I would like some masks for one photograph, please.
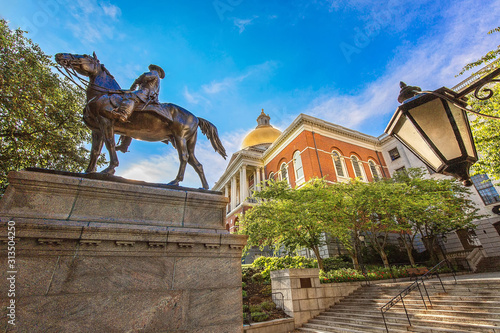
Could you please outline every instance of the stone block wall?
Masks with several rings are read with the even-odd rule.
[[[496,257],[500,256],[500,234],[495,228],[493,224],[500,222],[500,217],[492,217],[487,219],[481,220],[475,232],[477,235],[488,257]]]
[[[9,188],[0,203],[0,281],[0,305],[2,309],[0,324],[1,332],[161,332],[184,333],[191,332],[224,333],[242,332],[241,263],[241,252],[247,237],[228,234],[223,228],[223,217],[227,199],[219,194],[126,184],[39,173],[21,172],[11,174]],[[15,225],[15,297],[8,296],[7,287],[7,228],[9,222]],[[11,299],[15,300],[16,326],[8,324],[5,310]]]
[[[281,297],[275,293],[282,293],[284,298],[284,311],[290,316],[294,318],[296,327],[298,327],[350,294],[362,286],[362,282],[357,282],[337,284],[332,283],[328,284],[321,284],[319,278],[319,269],[314,268],[308,269],[287,269],[271,272],[271,279],[273,295],[275,302],[279,303]]]

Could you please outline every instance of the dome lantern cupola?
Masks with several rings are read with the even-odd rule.
[[[261,113],[257,119],[258,126],[248,134],[247,134],[242,143],[241,150],[249,147],[261,145],[265,145],[269,146],[281,135],[281,131],[273,127],[270,123],[270,116],[264,113],[264,110],[262,109]]]
[[[257,119],[257,120],[258,125],[257,128],[264,126],[270,126],[270,116],[265,114],[264,111],[264,109],[262,109],[261,113]]]

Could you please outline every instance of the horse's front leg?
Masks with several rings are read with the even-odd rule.
[[[102,150],[103,143],[103,139],[102,132],[98,130],[92,130],[92,143],[90,156],[90,160],[87,168],[85,172],[88,173],[95,172],[96,170],[96,164]]]
[[[109,153],[110,163],[108,167],[101,172],[102,173],[113,175],[115,173],[115,169],[119,164],[119,163],[115,147],[114,129],[113,124],[114,126],[114,120],[106,119],[108,118],[101,117],[100,123],[101,131],[103,134],[104,139],[104,143]]]
[[[183,180],[186,167],[188,160],[189,157],[185,138],[181,138],[177,136],[174,139],[175,146],[178,152],[179,160],[180,164],[178,173],[176,178],[167,185],[179,185],[179,183]]]

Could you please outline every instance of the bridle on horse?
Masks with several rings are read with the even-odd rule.
[[[89,88],[101,92],[115,94],[124,94],[130,91],[125,90],[121,90],[109,89],[96,84],[89,81],[79,76],[75,69],[74,69],[72,64],[68,61],[64,61],[64,63],[62,66],[66,72],[66,73],[62,70],[60,66],[56,65],[56,69],[64,76],[72,82],[79,88],[84,91]],[[83,87],[78,83],[77,84],[76,80],[72,78],[74,77],[79,80]]]

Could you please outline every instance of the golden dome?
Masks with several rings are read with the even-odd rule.
[[[262,111],[258,118],[257,117],[258,126],[248,134],[247,134],[242,143],[241,148],[242,149],[253,146],[264,144],[271,144],[281,135],[281,131],[277,129],[270,125],[270,117],[263,112],[263,109]]]

